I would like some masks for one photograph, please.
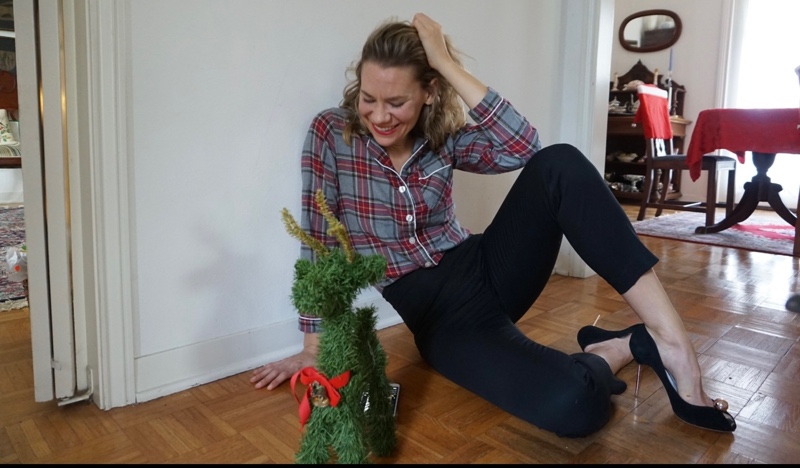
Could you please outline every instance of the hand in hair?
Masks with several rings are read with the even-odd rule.
[[[487,87],[479,80],[469,73],[454,60],[448,50],[448,42],[439,23],[422,13],[417,13],[411,23],[417,30],[430,66],[439,72],[453,87],[469,108],[474,108],[481,101],[488,91]]]
[[[415,27],[418,33],[431,67],[441,72],[444,67],[454,62],[448,52],[445,39],[441,25],[423,13],[418,13],[414,15],[411,25]]]

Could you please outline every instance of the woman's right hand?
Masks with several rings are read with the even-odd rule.
[[[304,336],[304,349],[299,353],[275,362],[266,364],[254,370],[250,381],[258,389],[266,387],[267,390],[271,390],[279,386],[297,372],[306,367],[314,367],[316,364],[316,360],[318,352],[318,334],[314,333],[306,333]]]

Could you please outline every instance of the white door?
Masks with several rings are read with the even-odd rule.
[[[88,387],[86,374],[76,372],[76,348],[73,309],[71,263],[69,151],[66,76],[63,14],[60,0],[16,0],[14,4],[18,88],[19,94],[24,204],[28,258],[29,305],[31,322],[34,376],[36,401],[59,400],[60,404],[71,400],[79,390]]]

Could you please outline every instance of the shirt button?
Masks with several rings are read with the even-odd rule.
[[[406,191],[406,187],[404,186],[400,186],[399,188],[399,192],[401,193],[405,193]]]
[[[411,215],[407,215],[406,219],[409,223],[410,222],[413,220],[413,216]]]
[[[430,262],[426,262],[424,266],[427,268],[431,267],[432,264]]]
[[[411,244],[415,244],[416,242],[415,238],[414,237],[410,237],[412,238],[409,238],[409,243]]]

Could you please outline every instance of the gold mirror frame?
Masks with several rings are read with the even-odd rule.
[[[652,52],[667,49],[676,43],[680,36],[682,31],[682,23],[680,17],[674,12],[670,10],[660,9],[655,9],[651,10],[646,10],[634,13],[625,18],[621,24],[618,33],[619,41],[623,48],[629,51],[636,52]],[[625,28],[634,20],[649,16],[666,16],[672,19],[674,26],[673,28],[659,29],[658,28],[645,31],[652,33],[653,36],[663,36],[665,31],[672,30],[672,35],[668,37],[654,37],[654,42],[641,46],[629,43],[625,35]]]

